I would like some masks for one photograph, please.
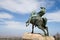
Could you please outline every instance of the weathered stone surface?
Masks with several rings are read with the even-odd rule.
[[[50,36],[44,36],[44,40],[55,40],[54,37]]]
[[[37,34],[25,33],[22,37],[23,40],[54,40],[54,37],[50,36],[43,36],[39,34]]]

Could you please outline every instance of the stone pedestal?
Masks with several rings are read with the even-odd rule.
[[[55,40],[54,37],[50,36],[45,36],[38,34],[37,34],[25,33],[22,37],[23,40]]]

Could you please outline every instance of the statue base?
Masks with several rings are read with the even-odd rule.
[[[40,34],[34,34],[30,33],[26,33],[22,36],[22,40],[55,40],[54,37],[50,36],[44,36]]]

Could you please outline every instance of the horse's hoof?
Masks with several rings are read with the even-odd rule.
[[[31,32],[32,34],[34,33],[32,32]]]

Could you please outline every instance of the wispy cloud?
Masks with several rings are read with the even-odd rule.
[[[47,1],[45,7],[46,5],[47,10],[48,9],[52,8],[55,4],[55,1]]]
[[[31,30],[31,25],[28,26],[30,27],[26,27],[26,23],[25,22],[13,21],[8,21],[4,20],[6,21],[0,22],[0,24],[3,24],[1,25],[0,26],[1,26],[7,29],[8,31],[8,29],[11,30],[21,30],[19,31],[23,30],[21,31],[27,31]],[[5,30],[5,29],[4,28],[4,30]]]
[[[47,18],[49,23],[50,22],[60,22],[60,10],[50,13],[48,13],[45,15]]]
[[[30,0],[5,0],[0,2],[1,7],[9,10],[15,12],[23,13],[27,13],[33,11],[33,10],[37,10],[41,7],[39,6],[44,6],[49,8],[50,7],[54,5],[54,1],[48,1],[40,0],[42,1]],[[47,5],[48,5],[48,6],[47,7]]]
[[[0,19],[12,19],[14,17],[12,15],[4,12],[0,12]]]
[[[26,27],[24,22],[12,21],[5,21],[5,25],[6,23],[5,27],[9,29],[18,30],[23,30],[24,29],[25,31]]]
[[[20,12],[20,13],[23,12],[21,13],[31,12],[31,11],[36,9],[38,5],[37,2],[28,0],[7,0],[0,2],[1,6],[6,9],[11,10],[9,11]]]
[[[20,30],[19,29],[21,30],[26,28],[25,27],[24,28],[25,24],[24,22],[15,21],[13,20],[14,16],[8,13],[2,12],[0,14],[0,26],[4,27],[8,29]],[[5,19],[9,19],[10,20],[5,20]]]

